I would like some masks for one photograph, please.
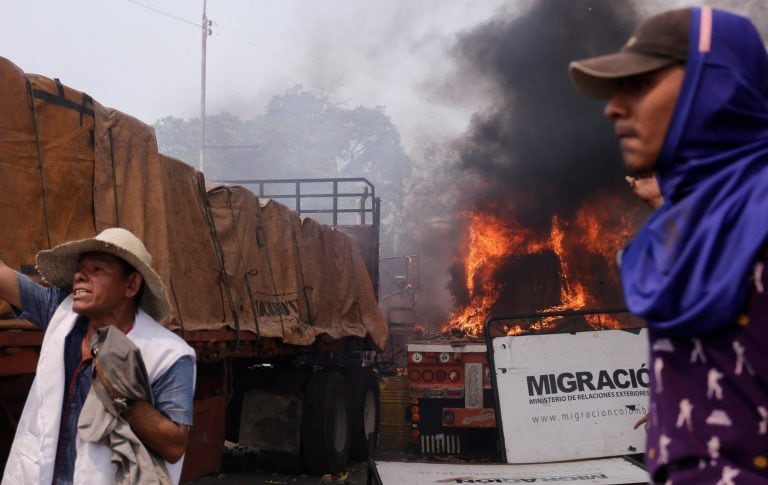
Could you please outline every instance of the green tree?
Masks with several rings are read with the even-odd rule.
[[[290,178],[365,177],[373,183],[382,202],[382,254],[400,254],[402,243],[405,217],[403,211],[404,187],[411,174],[411,161],[402,148],[399,134],[382,107],[369,108],[360,106],[349,109],[334,103],[327,97],[314,94],[297,85],[271,99],[263,113],[245,121],[227,113],[206,117],[206,178],[213,180],[258,178],[263,179]],[[155,127],[161,151],[195,165],[198,158],[199,132],[199,118],[186,121],[170,116],[158,121]]]
[[[154,127],[160,151],[165,154],[192,164],[198,159],[199,153],[199,119],[187,121],[171,116],[167,116],[157,121],[154,125]]]

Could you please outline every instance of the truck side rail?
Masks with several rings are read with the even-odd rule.
[[[292,209],[301,215],[314,214],[312,215],[329,214],[331,218],[330,224],[334,226],[340,225],[364,225],[368,223],[379,228],[380,218],[380,200],[376,197],[374,185],[365,178],[359,177],[349,178],[311,178],[289,179],[241,179],[221,180],[217,182],[247,186],[259,196],[283,201],[287,204],[292,203]],[[309,200],[322,200],[330,199],[331,207],[318,207],[317,203],[310,206],[303,202]],[[343,216],[350,214],[358,216],[353,224],[349,224],[349,219]]]

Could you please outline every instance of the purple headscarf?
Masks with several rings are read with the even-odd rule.
[[[733,324],[745,301],[750,267],[768,239],[768,58],[759,34],[748,19],[726,12],[705,8],[692,8],[689,48],[684,81],[656,168],[665,203],[649,220],[623,252],[621,269],[625,296],[631,311],[645,318],[649,327],[662,333],[678,336],[699,335]]]

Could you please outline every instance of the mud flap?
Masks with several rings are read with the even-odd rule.
[[[302,400],[291,391],[251,389],[245,393],[243,399],[240,424],[239,440],[240,444],[257,449],[298,455],[300,450],[300,432],[299,425],[301,421],[302,407]]]

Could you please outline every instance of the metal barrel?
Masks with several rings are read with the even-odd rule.
[[[410,400],[407,376],[394,376],[392,377],[382,377],[380,383],[380,423],[378,448],[383,450],[398,451],[408,451],[410,444],[410,422],[407,414]]]

